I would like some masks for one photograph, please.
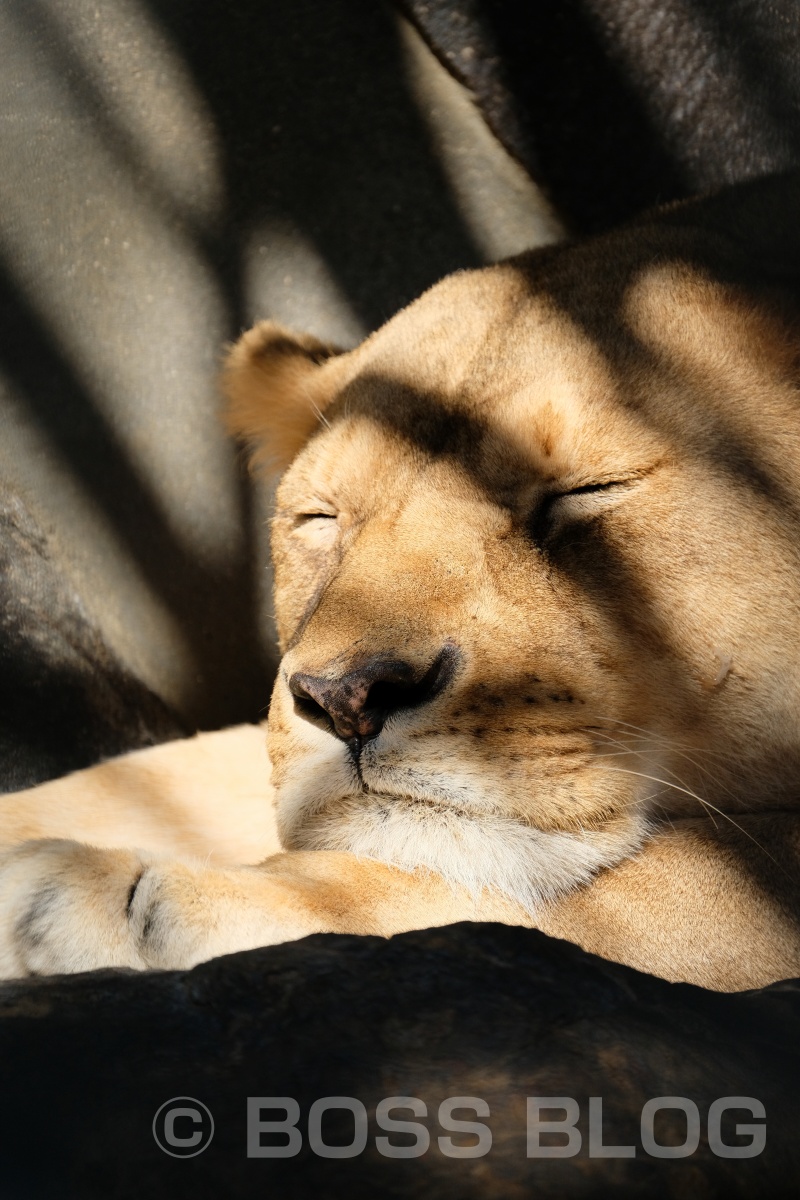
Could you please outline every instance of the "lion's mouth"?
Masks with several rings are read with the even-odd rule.
[[[388,810],[394,812],[399,807],[420,812],[436,813],[452,817],[462,816],[466,819],[497,814],[498,803],[474,788],[466,789],[445,774],[438,778],[407,768],[400,770],[377,766],[362,759],[358,769],[354,773],[360,795],[369,801],[371,808],[385,804]]]
[[[422,796],[400,791],[392,793],[365,787],[363,794],[369,797],[375,806],[373,810],[379,818],[389,819],[399,803],[406,808],[416,808],[422,812],[427,812],[433,815],[457,816],[469,819],[480,815],[476,808],[468,808],[444,797]]]

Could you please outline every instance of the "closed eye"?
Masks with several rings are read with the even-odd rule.
[[[292,525],[293,535],[299,540],[300,544],[321,549],[332,547],[338,540],[340,527],[337,513],[326,510],[309,510],[294,514]]]
[[[338,515],[336,511],[332,509],[320,507],[321,508],[310,508],[305,511],[295,512],[293,519],[293,527],[297,528],[305,526],[313,522],[318,522],[323,523],[336,521]]]
[[[621,502],[640,482],[641,476],[619,480],[611,480],[581,485],[563,492],[555,492],[544,497],[534,515],[531,528],[534,539],[541,543],[554,539],[565,527],[590,520]]]

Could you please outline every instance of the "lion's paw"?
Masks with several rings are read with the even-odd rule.
[[[161,860],[140,851],[99,849],[69,840],[28,841],[0,856],[0,978],[67,973],[110,967],[183,969],[214,956],[276,940],[270,920],[258,903],[263,886],[259,872],[252,869],[225,870],[196,866],[178,860]]]
[[[0,977],[10,978],[34,974],[68,973],[98,968],[124,966],[140,968],[146,965],[139,950],[128,912],[131,897],[146,865],[139,852],[102,850],[67,840],[29,841],[0,856]]]

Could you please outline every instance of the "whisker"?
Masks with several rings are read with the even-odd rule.
[[[686,781],[672,769],[663,766],[665,772],[673,777],[681,787],[676,790],[684,790],[696,798],[700,804],[710,805],[709,801],[689,789]],[[625,754],[632,754],[644,756],[647,752],[630,748],[625,748],[620,750],[610,751],[594,755],[595,759],[610,758]],[[663,781],[668,787],[675,788],[675,784],[669,781]],[[711,819],[716,829],[716,822],[712,815]],[[643,774],[629,771],[629,773]]]
[[[311,407],[318,419],[326,428],[330,430],[331,426],[329,421],[326,417],[323,412],[315,402],[311,400]]]
[[[788,873],[766,849],[759,841],[728,814],[690,789],[685,788],[654,776],[622,767],[608,767],[598,766],[597,770],[608,773],[612,772],[623,773],[647,779],[688,795],[698,801],[703,807],[713,811],[727,820],[771,860],[782,873],[790,877]]]
[[[634,731],[646,739],[660,741],[671,749],[689,751],[693,753],[704,754],[714,757],[723,758],[728,761],[729,757],[727,753],[707,747],[684,746],[656,730],[649,730],[614,717],[607,716],[600,714],[594,714],[592,719],[617,725]]]
[[[725,782],[717,775],[712,774],[703,764],[698,762],[689,752],[669,743],[665,739],[665,746],[669,752],[685,760],[693,767],[711,781],[714,786],[723,790],[733,801],[739,801],[739,796],[727,786]],[[608,743],[624,748],[616,753],[627,753],[644,755],[646,751],[637,749],[607,734],[599,734]],[[673,776],[680,783],[685,785],[686,781],[673,769],[665,767],[663,769]]]

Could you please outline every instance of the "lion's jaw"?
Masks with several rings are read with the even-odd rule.
[[[427,866],[473,889],[497,887],[529,905],[579,883],[636,850],[654,816],[783,804],[796,796],[800,699],[796,622],[800,599],[796,517],[771,501],[755,471],[733,459],[751,444],[764,474],[777,450],[763,436],[794,415],[795,393],[775,335],[772,355],[752,333],[754,315],[729,292],[682,269],[637,276],[636,336],[649,355],[648,379],[625,367],[625,353],[608,356],[565,315],[531,291],[525,271],[506,266],[445,281],[355,351],[320,369],[332,379],[324,426],[297,459],[280,486],[274,530],[277,620],[286,647],[269,719],[281,835],[288,848],[346,849],[410,867]],[[425,703],[391,712],[382,728],[355,748],[303,712],[289,686],[295,674],[328,681],[379,658],[402,660],[421,676],[447,644],[458,648],[458,665],[445,687]],[[709,325],[697,347],[686,324],[686,309]],[[616,316],[608,336],[629,337],[634,318]],[[787,473],[800,501],[797,467]]]
[[[286,849],[348,851],[408,869],[429,868],[477,896],[485,888],[495,888],[528,909],[590,879],[601,867],[612,865],[636,851],[647,834],[646,803],[641,802],[653,787],[637,778],[623,814],[596,821],[591,827],[536,828],[521,811],[520,797],[531,800],[530,786],[520,779],[515,790],[499,769],[494,775],[470,764],[462,742],[455,738],[448,754],[441,754],[439,732],[403,729],[403,718],[397,718],[364,748],[358,760],[337,738],[306,723],[299,727],[285,683],[277,682],[270,719],[273,778],[277,787],[279,833]]]

